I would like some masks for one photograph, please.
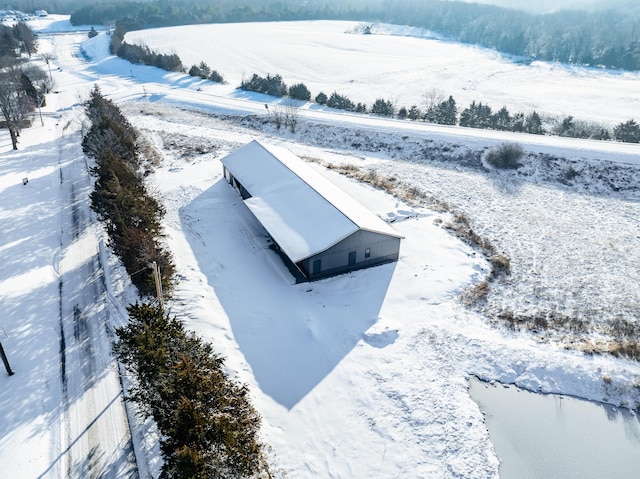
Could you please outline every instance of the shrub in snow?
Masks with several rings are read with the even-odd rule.
[[[320,92],[315,98],[315,102],[319,104],[323,105],[327,103],[328,98],[326,94],[322,92]]]
[[[498,146],[489,150],[485,156],[486,163],[493,167],[500,169],[515,169],[522,165],[520,165],[519,161],[524,155],[524,151],[520,145],[516,143],[503,143]]]
[[[300,83],[289,87],[289,97],[293,99],[305,101],[309,101],[311,97],[311,93],[310,92],[304,83]]]
[[[632,119],[626,122],[618,124],[614,129],[614,135],[616,140],[625,142],[638,143],[640,142],[640,125]]]
[[[219,83],[223,83],[225,82],[223,77],[220,73],[215,70],[212,70],[208,78],[211,81]]]

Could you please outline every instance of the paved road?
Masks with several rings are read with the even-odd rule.
[[[109,306],[98,250],[100,228],[90,208],[91,181],[86,160],[81,149],[82,108],[75,102],[71,105],[58,104],[58,110],[63,112],[57,125],[59,157],[59,171],[62,205],[61,211],[60,252],[57,262],[59,285],[60,380],[62,385],[60,444],[59,464],[54,468],[59,473],[54,476],[69,479],[139,478],[126,414],[117,364],[112,357],[111,350],[114,339],[111,314],[115,311]],[[72,36],[57,36],[53,39],[58,55],[68,54]],[[61,103],[74,96],[61,95],[55,99]]]

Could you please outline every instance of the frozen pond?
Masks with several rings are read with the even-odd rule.
[[[555,477],[583,479],[613,477],[637,477],[640,470],[640,418],[633,411],[566,396],[535,394],[513,386],[491,385],[472,377],[470,381],[470,394],[484,414],[490,437],[500,461],[500,476],[504,479],[545,479]]]

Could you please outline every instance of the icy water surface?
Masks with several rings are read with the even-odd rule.
[[[581,479],[616,477],[638,477],[640,469],[640,419],[634,411],[570,397],[551,394],[547,395],[532,393],[513,386],[491,385],[472,377],[470,381],[470,394],[484,414],[490,437],[500,462],[500,475],[502,479],[546,479],[550,478]]]

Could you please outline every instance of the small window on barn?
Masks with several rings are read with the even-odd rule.
[[[366,250],[365,248],[365,253],[364,257],[367,258],[369,258],[371,254],[371,250],[372,249],[368,248]]]

